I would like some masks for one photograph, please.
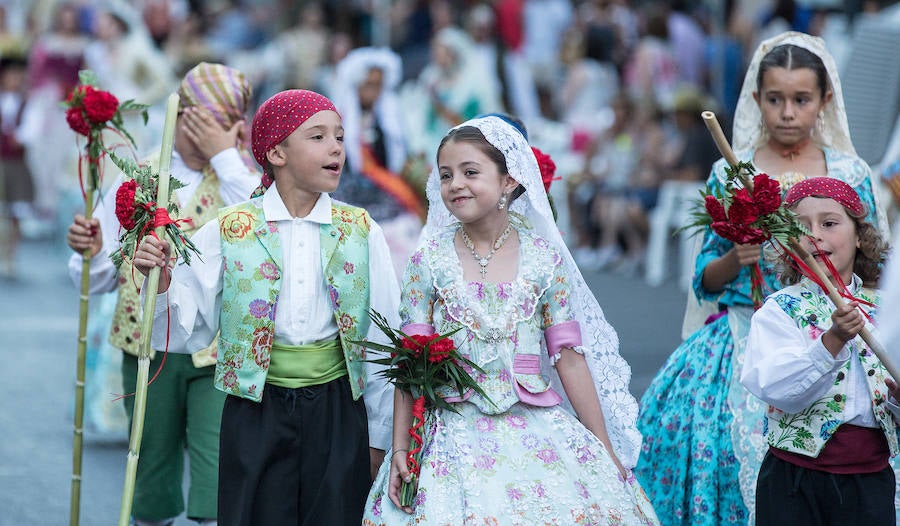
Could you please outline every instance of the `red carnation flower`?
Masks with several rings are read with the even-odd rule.
[[[723,222],[727,220],[727,217],[725,209],[721,202],[712,195],[707,195],[705,198],[705,207],[713,222]]]
[[[736,225],[725,221],[727,222],[716,222],[712,223],[711,228],[720,236],[734,243],[741,244],[761,244],[769,238],[763,230],[745,225]]]
[[[555,173],[556,167],[555,163],[550,156],[546,154],[537,148],[531,147],[537,161],[539,167],[542,180],[545,190],[545,192],[549,192],[550,187],[555,178]]]
[[[759,211],[751,196],[746,188],[742,188],[734,193],[733,200],[728,210],[728,217],[731,223],[739,225],[748,225],[754,222],[759,217]]]
[[[453,340],[449,338],[446,338],[442,340],[432,342],[429,348],[428,360],[433,363],[439,363],[449,358],[451,352],[455,350],[455,346]]]
[[[119,102],[116,97],[107,91],[97,90],[92,88],[86,91],[83,101],[83,104],[87,118],[94,124],[99,125],[103,124],[113,118],[118,108]]]
[[[771,178],[766,173],[759,173],[754,178],[754,182],[753,199],[758,209],[760,215],[763,215],[775,212],[781,205],[781,191],[779,182]]]
[[[134,216],[136,210],[135,203],[135,196],[137,184],[134,180],[130,180],[123,183],[116,192],[116,200],[115,213],[122,227],[127,230],[134,228],[136,224]]]
[[[80,107],[72,107],[66,110],[66,120],[71,129],[77,133],[87,136],[90,134],[90,126],[85,119],[82,111]]]

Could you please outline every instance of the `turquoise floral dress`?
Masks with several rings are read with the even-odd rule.
[[[554,392],[538,366],[541,354],[547,352],[544,330],[575,319],[569,307],[570,287],[566,276],[560,275],[561,255],[526,229],[518,228],[520,247],[518,275],[513,283],[466,282],[452,241],[458,225],[453,225],[426,241],[411,257],[404,279],[401,315],[406,332],[446,332],[462,327],[453,337],[458,348],[486,372],[475,377],[488,397],[466,392],[455,407],[459,412],[437,411],[428,426],[423,447],[422,467],[413,516],[396,508],[387,495],[391,452],[387,454],[367,501],[363,525],[496,525],[577,524],[630,525],[659,524],[634,477],[624,482],[602,443],[569,412],[560,406],[560,396]]]
[[[644,438],[641,454],[635,471],[664,525],[709,526],[751,523],[757,474],[767,447],[763,433],[765,407],[739,384],[743,353],[752,312],[750,267],[743,267],[737,277],[721,291],[711,292],[702,287],[702,275],[707,265],[730,250],[733,244],[707,229],[696,263],[693,288],[698,300],[718,303],[720,312],[689,337],[671,354],[641,399],[638,427]],[[878,225],[869,167],[857,157],[826,148],[824,152],[829,176],[840,178],[853,186],[869,209],[868,222]],[[763,259],[760,265],[765,282],[763,293],[767,295],[781,289],[774,268]],[[722,181],[725,163],[722,159],[714,165],[707,184],[712,192],[724,192]],[[789,173],[778,176],[783,191],[805,177],[802,173]],[[737,152],[739,159],[751,159],[754,152]]]

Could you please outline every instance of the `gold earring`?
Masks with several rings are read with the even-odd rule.
[[[824,134],[825,130],[824,115],[824,111],[820,110],[817,117],[816,126],[816,130],[821,138]]]

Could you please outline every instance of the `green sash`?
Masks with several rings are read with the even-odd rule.
[[[280,387],[293,388],[324,384],[348,374],[341,344],[339,339],[322,341],[303,345],[293,345],[273,343],[270,356],[270,363],[266,382]]]

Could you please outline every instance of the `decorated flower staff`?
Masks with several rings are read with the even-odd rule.
[[[95,88],[96,79],[91,71],[82,71],[79,75],[81,83],[72,90],[64,104],[66,108],[66,120],[73,131],[86,138],[87,142],[79,160],[79,179],[82,185],[85,205],[84,217],[92,218],[95,202],[95,193],[100,186],[101,178],[100,162],[102,157],[107,151],[103,136],[105,130],[112,130],[125,138],[130,145],[134,147],[134,141],[123,127],[123,111],[142,111],[146,120],[146,107],[129,100],[120,104],[114,94]],[[70,524],[75,525],[79,524],[83,441],[84,389],[85,382],[86,340],[90,283],[89,269],[91,252],[89,248],[83,248],[84,257],[80,287],[80,301],[77,356],[73,450],[73,467],[70,508]],[[88,168],[87,181],[83,177],[82,172],[85,162]]]
[[[845,308],[845,298],[856,299],[846,291],[846,284],[835,271],[828,258],[819,256],[828,267],[829,273],[820,266],[815,256],[804,247],[800,240],[809,233],[798,223],[794,214],[785,207],[781,206],[780,187],[765,174],[757,174],[751,180],[752,164],[739,162],[727,142],[714,114],[708,111],[701,115],[723,156],[730,165],[733,182],[739,182],[743,189],[731,184],[730,206],[727,212],[719,201],[710,195],[705,195],[705,205],[712,221],[712,228],[726,238],[738,243],[760,243],[771,239],[799,265],[803,273],[825,290],[829,298],[839,310]],[[892,378],[900,378],[900,372],[890,360],[883,346],[864,325],[859,331],[860,336],[877,356]],[[860,204],[861,213],[865,214],[865,208]]]
[[[146,409],[132,511],[134,526],[145,526],[169,522],[182,513],[196,522],[214,521],[217,516],[219,431],[225,395],[213,387],[217,345],[213,344],[192,354],[162,353],[163,347],[154,347],[149,356],[152,377]],[[186,73],[178,88],[179,104],[170,172],[169,216],[179,221],[166,227],[169,233],[177,226],[185,238],[210,221],[215,221],[219,209],[244,201],[260,182],[258,167],[251,154],[246,126],[247,113],[252,97],[252,85],[242,72],[221,64],[201,62]],[[142,325],[141,274],[135,271],[130,257],[141,233],[153,232],[156,212],[156,175],[159,164],[159,151],[137,166],[125,159],[115,159],[124,173],[110,186],[90,221],[77,214],[69,228],[67,240],[75,252],[70,258],[69,269],[73,282],[81,281],[82,251],[90,246],[91,293],[115,291],[115,308],[109,328],[109,344],[121,352],[122,393],[136,393]],[[134,395],[122,398],[130,422],[134,414]],[[181,236],[172,235],[168,237],[181,245]]]
[[[149,224],[153,226],[152,235],[159,238],[170,237],[177,246],[194,246],[184,239],[178,230],[171,228],[175,222],[168,217],[170,194],[170,179],[169,174],[175,131],[175,123],[178,112],[178,94],[171,94],[167,102],[158,174],[155,179],[157,192],[155,205],[146,202],[146,195],[140,195],[151,190],[147,188],[140,188],[136,185],[123,185],[117,197],[117,212],[119,212],[119,195],[123,196],[122,203],[124,210],[132,212],[132,217],[136,216],[137,209],[129,209],[127,198],[134,197],[144,201],[142,208],[147,212],[153,210],[153,221],[127,222],[132,228],[127,230],[129,234],[140,226],[138,234],[125,251],[133,253],[140,236],[150,234]],[[126,526],[130,523],[136,473],[142,437],[149,374],[150,354],[150,340],[153,318],[145,315],[143,322],[135,398],[124,485],[122,503],[120,510],[119,526]],[[160,278],[160,268],[154,268],[147,277],[147,285],[151,290],[155,290]],[[144,312],[155,312],[156,295],[148,294],[144,306]],[[154,178],[136,172],[134,181],[152,185]],[[120,218],[129,219],[126,212]],[[188,253],[182,249],[181,254]]]

